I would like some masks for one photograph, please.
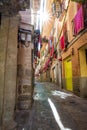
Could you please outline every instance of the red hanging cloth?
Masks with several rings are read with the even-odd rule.
[[[65,39],[64,34],[60,39],[60,44],[61,50],[65,49]]]
[[[54,51],[54,47],[53,45],[50,49],[50,57],[53,57]]]

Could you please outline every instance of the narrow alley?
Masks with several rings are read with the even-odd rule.
[[[34,94],[33,96],[34,100],[32,108],[30,111],[23,111],[16,113],[16,120],[18,123],[18,125],[16,129],[13,130],[87,130],[87,100],[81,99],[83,98],[78,97],[72,93],[58,88],[58,86],[54,84],[47,82],[43,83],[37,82],[35,84]]]
[[[0,0],[0,130],[87,130],[87,0]]]

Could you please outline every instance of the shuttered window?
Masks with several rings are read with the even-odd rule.
[[[85,0],[85,2],[83,4],[84,16],[84,25],[86,29],[87,26],[87,0]]]

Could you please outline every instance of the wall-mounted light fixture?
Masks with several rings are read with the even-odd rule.
[[[30,43],[32,40],[32,34],[30,30],[27,30],[19,28],[18,33],[18,42],[19,42],[26,47],[29,47]]]

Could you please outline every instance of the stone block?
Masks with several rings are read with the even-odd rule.
[[[80,96],[86,98],[87,98],[87,77],[81,77],[80,80]]]

